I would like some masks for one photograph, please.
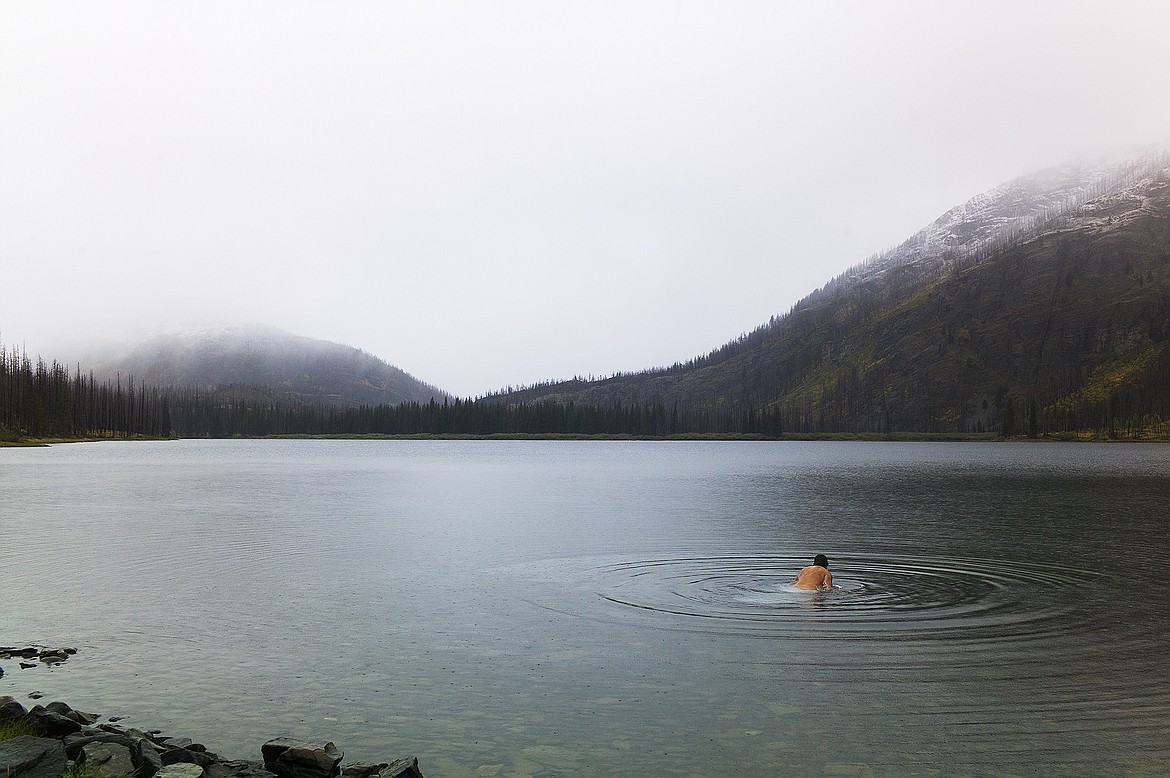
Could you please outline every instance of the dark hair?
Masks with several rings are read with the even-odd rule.
[[[819,554],[815,556],[813,561],[813,565],[828,568],[829,564],[827,557],[823,554]]]

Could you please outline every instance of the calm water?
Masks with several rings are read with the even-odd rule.
[[[651,776],[1169,774],[1170,764],[1170,445],[185,441],[0,449],[0,644],[76,644],[82,652],[61,667],[24,670],[5,660],[0,692],[24,698],[34,689],[84,708],[196,738],[228,757],[258,758],[260,743],[278,734],[335,740],[350,759],[376,760],[417,753],[426,776],[646,775]],[[838,589],[830,593],[792,592],[786,582],[818,551],[829,555]]]

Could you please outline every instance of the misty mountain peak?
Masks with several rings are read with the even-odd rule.
[[[396,404],[406,401],[428,402],[432,397],[442,399],[446,394],[372,355],[351,346],[300,336],[262,324],[232,322],[211,324],[201,323],[170,328],[145,340],[127,346],[123,352],[91,366],[99,380],[126,376],[158,387],[222,392],[232,387],[262,387],[277,397],[342,406]]]
[[[998,249],[1057,225],[1057,220],[1074,218],[1087,202],[1099,209],[1107,198],[1126,197],[1125,192],[1145,182],[1149,183],[1170,168],[1170,153],[1160,149],[1137,158],[1082,161],[1046,169],[1009,181],[952,208],[895,248],[875,255],[845,274],[846,278],[863,279],[880,275],[891,269],[909,267],[924,270]]]

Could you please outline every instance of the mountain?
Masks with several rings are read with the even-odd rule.
[[[406,401],[426,402],[446,398],[447,394],[356,348],[295,335],[277,329],[253,325],[230,325],[169,332],[150,338],[122,354],[102,360],[90,368],[98,380],[129,380],[162,389],[189,389],[235,396],[267,395],[274,399],[287,399],[339,407],[386,404],[393,405]]]
[[[799,302],[792,310],[706,356],[667,368],[591,381],[553,383],[486,398],[507,405],[548,401],[605,405],[617,402],[665,406],[681,428],[766,426],[761,431],[968,431],[1037,432],[1073,429],[1134,429],[1170,421],[1170,156],[1161,152],[1118,163],[1061,167],[1017,179],[957,206],[897,247],[868,259]]]
[[[846,275],[853,277],[870,278],[892,269],[933,269],[949,263],[987,255],[1046,229],[1056,220],[1091,200],[1116,194],[1165,168],[1167,160],[1163,152],[1135,159],[1076,163],[1040,171],[1008,182],[953,208],[895,248],[871,257]]]

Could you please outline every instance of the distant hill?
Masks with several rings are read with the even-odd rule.
[[[426,402],[445,399],[446,393],[359,349],[326,341],[297,336],[278,329],[251,325],[232,325],[171,332],[152,337],[121,354],[101,360],[90,368],[98,380],[133,377],[134,382],[161,389],[194,389],[237,397],[267,394],[273,398],[342,407],[365,405],[395,405],[405,401]]]
[[[1160,153],[1121,163],[1060,168],[1017,179],[958,206],[896,248],[870,258],[801,301],[791,311],[703,357],[667,368],[591,381],[552,383],[486,398],[505,405],[551,401],[605,405],[617,402],[662,405],[681,428],[767,426],[766,432],[829,431],[1001,431],[1011,433],[1092,428],[1136,427],[1170,421],[1170,156]]]
[[[259,327],[206,328],[157,336],[112,359],[80,360],[82,371],[0,350],[0,438],[150,436],[207,437],[294,434],[610,434],[659,436],[694,432],[783,434],[813,432],[998,432],[1006,436],[1071,431],[1122,437],[1170,436],[1170,155],[1162,153],[1116,164],[1059,168],[1014,180],[952,209],[898,246],[869,258],[803,299],[788,312],[704,356],[665,368],[591,381],[553,382],[464,403],[357,349]]]

